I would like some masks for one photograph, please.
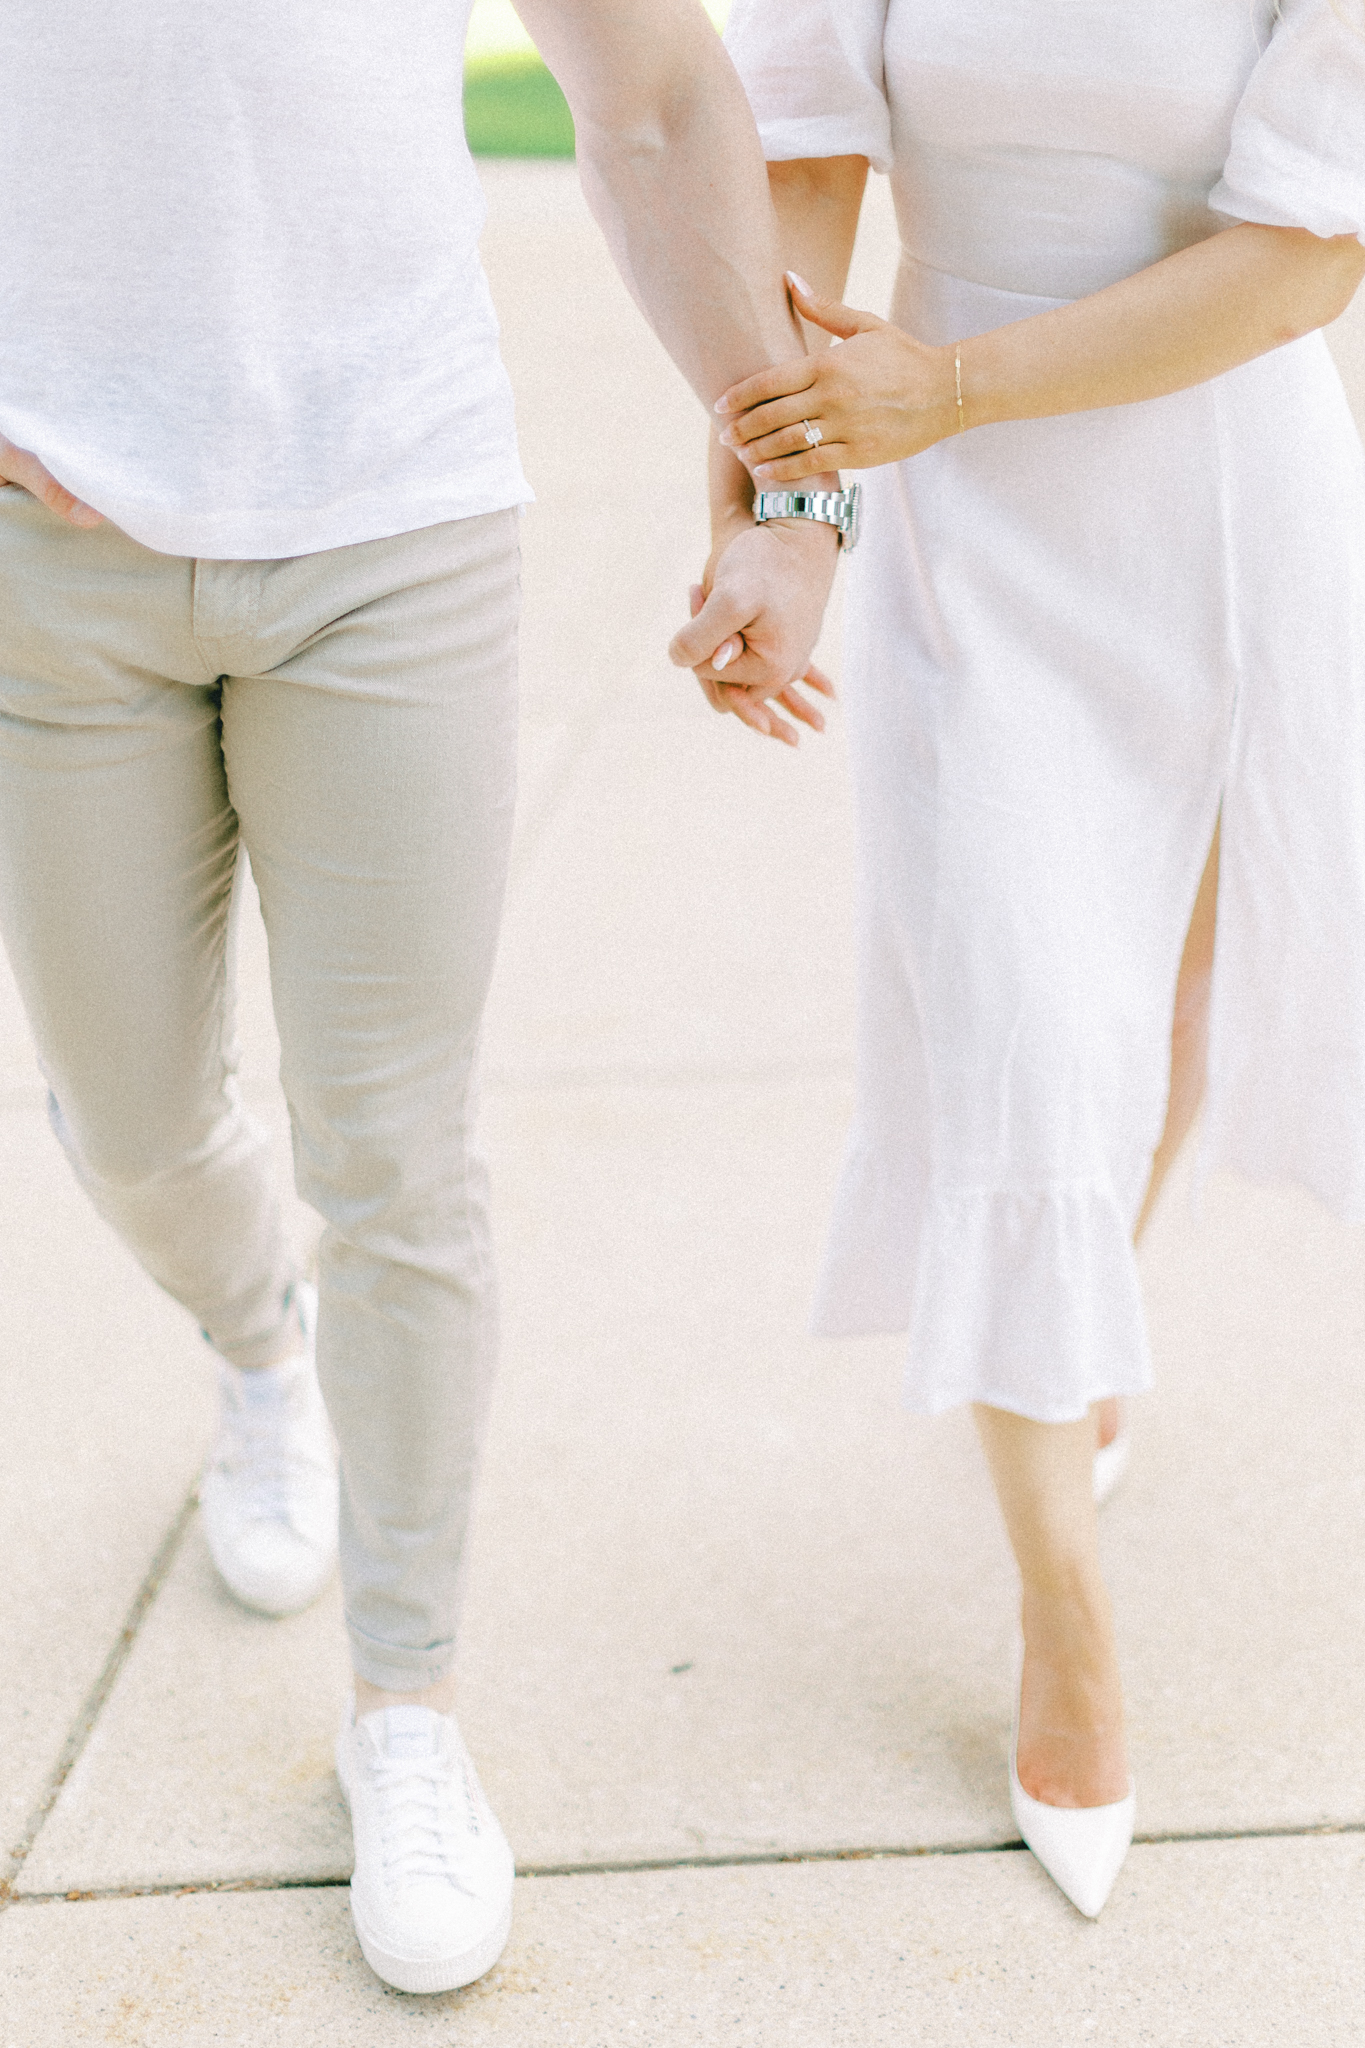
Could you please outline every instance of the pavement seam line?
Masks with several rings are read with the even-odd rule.
[[[887,1846],[777,1851],[666,1858],[589,1861],[574,1863],[516,1866],[518,1879],[546,1879],[655,1873],[682,1869],[715,1870],[844,1862],[930,1860],[1025,1852],[1026,1844],[1016,1839],[998,1842],[923,1846]],[[350,1878],[338,1876],[260,1876],[11,1895],[10,1904],[34,1906],[61,1903],[90,1903],[149,1898],[347,1888]],[[1261,1828],[1156,1832],[1133,1836],[1134,1847],[1271,1840],[1318,1839],[1365,1834],[1365,1821],[1273,1826]]]
[[[189,1490],[154,1554],[101,1669],[77,1711],[55,1763],[17,1843],[10,1850],[0,1871],[0,1913],[16,1901],[15,1883],[65,1783],[81,1755],[136,1640],[142,1624],[179,1549],[198,1500],[198,1479]]]

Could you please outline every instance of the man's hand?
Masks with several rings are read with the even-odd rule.
[[[715,710],[733,712],[756,732],[796,745],[798,733],[773,707],[777,704],[816,732],[824,728],[820,710],[800,694],[799,683],[829,698],[835,694],[831,682],[810,662],[837,561],[838,541],[833,528],[809,522],[775,522],[739,525],[716,548],[702,584],[693,591],[693,619],[671,642],[670,657],[677,666],[691,668]]]
[[[17,447],[0,435],[0,483],[12,483],[27,491],[55,513],[77,527],[89,528],[102,522],[102,515],[67,491],[31,452]]]

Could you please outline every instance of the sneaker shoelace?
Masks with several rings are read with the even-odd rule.
[[[426,1881],[444,1881],[472,1896],[476,1889],[469,1866],[470,1837],[478,1834],[478,1820],[468,1776],[458,1763],[453,1767],[440,1757],[422,1760],[376,1756],[373,1766],[374,1781],[381,1800],[381,1847],[385,1878],[398,1885]]]

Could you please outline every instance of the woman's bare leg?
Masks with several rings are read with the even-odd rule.
[[[1113,1442],[1119,1432],[1121,1424],[1121,1404],[1118,1397],[1109,1397],[1092,1405],[1091,1412],[1095,1423],[1097,1448],[1103,1449]]]
[[[1121,1692],[1109,1601],[1099,1563],[1092,1472],[1095,1427],[1089,1418],[1070,1424],[1042,1424],[980,1405],[974,1412],[1022,1580],[1022,1619],[1025,1649],[1017,1760],[1020,1783],[1031,1797],[1057,1807],[1097,1806],[1126,1798],[1129,1788]]]
[[[1123,1728],[1123,1706],[1108,1597],[1100,1570],[1093,1488],[1093,1452],[1112,1441],[1119,1427],[1119,1403],[1111,1399],[1096,1403],[1090,1417],[1073,1424],[1043,1424],[983,1405],[975,1408],[977,1422],[1021,1578],[1025,1649],[1017,1762],[1019,1780],[1029,1796],[1056,1807],[1087,1807],[1124,1799],[1129,1783]],[[1219,835],[1216,828],[1182,952],[1174,1009],[1168,1113],[1134,1236],[1140,1242],[1171,1167],[1197,1115],[1205,1084],[1218,883]]]
[[[1169,1172],[1197,1115],[1206,1085],[1209,1011],[1217,911],[1220,835],[1216,827],[1182,954],[1175,998],[1167,1121],[1155,1154],[1149,1183],[1134,1233],[1135,1242],[1140,1243]]]
[[[1167,1177],[1197,1115],[1206,1087],[1209,1007],[1215,938],[1219,863],[1219,830],[1216,826],[1182,954],[1175,997],[1167,1120],[1154,1157],[1149,1183],[1134,1233],[1134,1242],[1140,1244]],[[1094,1404],[1098,1447],[1103,1448],[1113,1441],[1120,1427],[1120,1405],[1116,1397]]]

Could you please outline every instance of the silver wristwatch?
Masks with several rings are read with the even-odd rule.
[[[754,502],[754,518],[757,524],[780,518],[806,519],[833,525],[839,533],[842,547],[850,551],[856,546],[859,535],[861,486],[856,483],[839,491],[805,491],[798,489],[759,492]]]

